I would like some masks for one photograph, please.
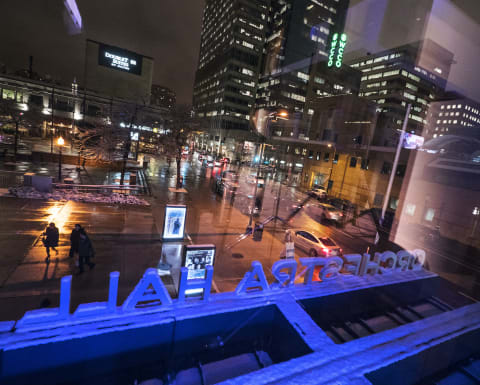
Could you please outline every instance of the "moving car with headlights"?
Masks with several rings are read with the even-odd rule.
[[[312,204],[307,206],[307,212],[311,213],[314,216],[318,218],[323,222],[334,222],[338,224],[342,222],[343,218],[343,213],[337,208],[333,206],[328,204],[321,203],[319,204]]]
[[[303,230],[298,230],[293,233],[294,234],[293,239],[295,246],[307,253],[311,257],[322,256],[320,257],[341,256],[342,250],[331,238],[325,237],[320,236],[312,232]]]

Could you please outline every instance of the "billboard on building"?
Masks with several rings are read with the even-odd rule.
[[[99,65],[101,65],[118,70],[138,75],[141,75],[142,69],[142,65],[143,57],[136,53],[116,47],[103,44],[99,44],[99,52],[98,61]]]
[[[144,104],[149,104],[150,100],[151,89],[153,73],[153,59],[135,52],[108,44],[87,39],[86,44],[85,73],[86,85],[87,89],[118,98],[126,99],[130,101],[135,101]]]

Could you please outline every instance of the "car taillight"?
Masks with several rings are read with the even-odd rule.
[[[328,254],[329,253],[329,249],[328,248],[324,248],[322,249],[324,253]]]

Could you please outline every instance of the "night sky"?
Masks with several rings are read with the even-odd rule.
[[[0,35],[2,39],[0,46],[0,63],[6,64],[9,70],[28,67],[28,55],[34,55],[34,70],[40,74],[49,74],[69,85],[75,75],[80,82],[83,75],[85,44],[85,39],[89,38],[134,51],[144,55],[153,57],[155,61],[153,83],[167,86],[176,91],[178,103],[191,103],[194,75],[197,63],[204,0],[76,0],[83,19],[84,30],[81,34],[70,35],[63,19],[63,0],[3,0],[0,5]]]

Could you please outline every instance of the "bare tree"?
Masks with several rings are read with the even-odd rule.
[[[165,133],[161,138],[161,142],[163,149],[163,153],[169,158],[174,158],[176,162],[177,174],[176,173],[177,181],[177,188],[181,188],[181,163],[183,150],[184,146],[188,144],[189,139],[198,122],[192,117],[191,110],[188,106],[183,105],[179,105],[176,109],[169,117],[166,122],[165,129],[166,127]]]

